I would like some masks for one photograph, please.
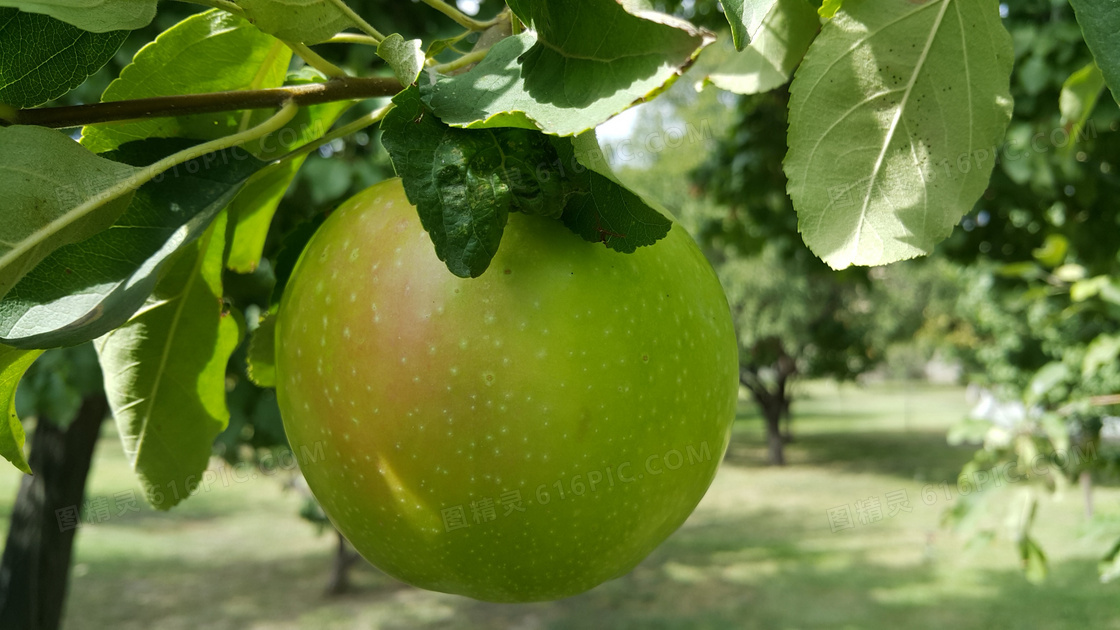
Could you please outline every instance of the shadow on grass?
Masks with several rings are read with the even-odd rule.
[[[1028,584],[1019,571],[981,571],[970,576],[974,584],[954,586],[932,559],[899,566],[883,562],[879,549],[819,550],[790,543],[787,528],[784,540],[752,536],[752,531],[779,537],[785,526],[800,519],[771,512],[754,518],[731,518],[681,530],[632,573],[585,594],[555,603],[503,606],[460,600],[455,621],[433,623],[425,628],[516,628],[646,630],[813,628],[906,628],[910,629],[1035,628],[1055,629],[1112,628],[1120,619],[1120,612],[1105,603],[1111,589],[1094,581],[1095,568],[1090,560],[1065,562],[1053,566],[1051,579],[1043,588]],[[909,554],[919,559],[925,549]]]
[[[800,436],[785,447],[789,466],[810,465],[832,470],[854,473],[877,473],[926,482],[955,481],[963,465],[971,459],[976,448],[969,446],[954,447],[947,444],[944,434],[939,432],[874,430],[862,432],[813,433]],[[758,431],[738,430],[733,433],[726,460],[730,464],[746,467],[768,466],[766,445]]]
[[[929,541],[895,542],[889,550],[873,539],[847,537],[843,534],[824,540],[806,533],[812,515],[795,511],[763,511],[756,514],[712,517],[685,526],[631,573],[582,595],[555,602],[513,605],[492,604],[414,589],[366,567],[356,573],[357,592],[342,598],[327,599],[321,595],[329,561],[324,553],[284,560],[213,564],[124,558],[99,562],[74,582],[68,628],[160,629],[309,628],[460,629],[640,630],[815,628],[987,629],[992,628],[1116,628],[1120,612],[1108,603],[1115,591],[1097,583],[1092,561],[1057,562],[1045,587],[1030,586],[1018,571],[971,571],[963,584],[945,575],[951,567],[937,565]]]

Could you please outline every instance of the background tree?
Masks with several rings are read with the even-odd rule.
[[[783,443],[791,435],[788,426],[783,437],[781,419],[790,417],[791,379],[826,377],[849,381],[873,367],[884,355],[872,349],[872,286],[865,267],[833,272],[805,246],[797,229],[797,216],[785,191],[787,182],[781,167],[786,145],[788,91],[781,89],[764,95],[737,97],[736,123],[693,176],[698,193],[710,197],[713,210],[693,219],[696,232],[716,265],[738,323],[742,383],[759,406],[766,423],[771,464],[784,464]]]

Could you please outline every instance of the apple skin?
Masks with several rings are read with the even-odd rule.
[[[549,600],[577,594],[629,571],[684,522],[707,490],[726,449],[737,400],[737,345],[727,302],[714,272],[691,238],[677,225],[658,243],[625,255],[583,240],[553,219],[511,213],[501,247],[487,272],[477,279],[455,278],[440,260],[397,178],[372,186],[345,203],[326,220],[302,254],[283,296],[276,332],[278,398],[287,435],[309,485],[331,521],[366,559],[393,577],[423,588],[501,602]]]

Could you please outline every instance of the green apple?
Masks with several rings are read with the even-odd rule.
[[[711,483],[727,444],[737,400],[737,345],[726,299],[708,262],[684,230],[676,224],[663,240],[627,255],[581,239],[556,220],[511,213],[501,246],[488,271],[477,279],[458,279],[440,261],[398,179],[373,186],[345,203],[325,221],[301,256],[283,296],[276,332],[278,395],[286,432],[311,489],[334,524],[366,559],[392,576],[420,587],[494,601],[542,601],[576,594],[629,571],[686,520]]]

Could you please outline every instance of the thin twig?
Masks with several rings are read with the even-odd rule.
[[[385,39],[385,36],[354,11],[351,7],[348,6],[344,0],[327,0],[338,8],[354,23],[369,36],[379,43]]]
[[[25,109],[15,111],[15,115],[0,120],[0,124],[22,124],[61,128],[144,118],[172,117],[186,115],[250,109],[269,109],[278,107],[290,99],[295,105],[302,106],[337,101],[392,96],[404,89],[394,77],[336,79],[319,83],[275,88],[169,96],[71,106]]]
[[[308,154],[333,141],[350,135],[378,122],[386,115],[394,104],[390,103],[336,129],[316,140],[301,146],[280,157],[275,161],[284,161]]]
[[[459,58],[449,62],[432,66],[432,70],[445,74],[464,67],[481,61],[489,53],[489,48],[467,53]]]
[[[354,33],[347,33],[343,32],[335,35],[324,43],[356,44],[377,47],[380,43],[375,39],[367,35]]]
[[[307,64],[331,78],[344,78],[350,76],[344,70],[320,56],[303,43],[285,41],[284,43],[303,59]]]
[[[421,1],[449,17],[464,27],[474,31],[481,31],[486,29],[493,25],[496,20],[492,20],[485,22],[477,21],[461,12],[453,6],[442,0],[423,0]]]

